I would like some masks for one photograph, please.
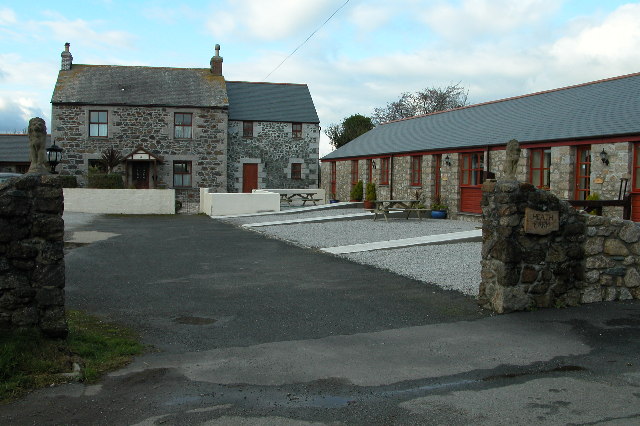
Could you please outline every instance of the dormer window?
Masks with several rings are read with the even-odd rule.
[[[108,111],[89,111],[89,137],[108,137]]]
[[[192,139],[192,113],[175,113],[174,118],[174,139]]]

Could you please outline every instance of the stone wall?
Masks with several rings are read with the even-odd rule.
[[[483,231],[482,264],[479,304],[500,313],[543,307],[574,306],[578,304],[606,300],[640,298],[640,228],[633,222],[620,219],[593,216],[578,212],[566,202],[559,199],[548,191],[538,190],[530,184],[515,181],[491,180],[483,185]],[[527,208],[539,212],[558,212],[558,230],[549,230],[542,233],[525,232],[525,219]]]
[[[227,191],[227,112],[221,109],[207,108],[183,108],[128,106],[106,106],[94,107],[84,106],[54,105],[52,113],[52,139],[64,149],[62,163],[57,167],[61,173],[76,175],[81,186],[86,185],[86,175],[90,160],[99,158],[105,149],[112,147],[125,156],[140,146],[163,159],[163,163],[158,165],[157,187],[173,187],[173,160],[192,161],[192,187],[209,187],[221,192]],[[88,118],[90,110],[108,111],[108,137],[89,137],[88,132],[89,127]],[[173,129],[175,112],[192,113],[192,139],[175,139]],[[124,174],[124,165],[117,169]],[[150,178],[150,187],[155,187]],[[153,174],[152,166],[149,173]]]
[[[0,328],[7,329],[26,327],[38,327],[46,334],[53,337],[64,337],[67,333],[64,304],[65,271],[63,245],[64,223],[62,218],[63,206],[63,192],[58,179],[52,175],[28,174],[0,185]]]
[[[228,182],[226,190],[230,192],[242,192],[242,172],[244,163],[257,163],[259,167],[258,188],[317,188],[319,180],[318,160],[319,156],[319,124],[302,123],[302,138],[293,138],[292,131],[292,122],[254,122],[253,137],[243,137],[243,121],[229,121],[228,128],[228,166],[227,170]],[[302,163],[302,179],[291,179],[291,163]]]

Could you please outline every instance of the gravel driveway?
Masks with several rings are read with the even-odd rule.
[[[449,244],[436,244],[339,255],[360,264],[375,266],[417,280],[438,285],[445,289],[456,290],[468,295],[477,296],[480,279],[481,242],[453,242]],[[374,220],[366,219],[350,219],[311,223],[299,223],[248,228],[263,234],[309,248],[321,248],[408,238],[473,230],[479,227],[479,223],[454,220],[416,219],[391,218],[388,222],[383,219]],[[356,213],[362,213],[363,209],[325,209],[302,213],[258,216],[224,219],[224,221],[237,225],[303,219],[314,217],[345,215]]]

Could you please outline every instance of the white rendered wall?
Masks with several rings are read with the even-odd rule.
[[[276,212],[280,211],[280,196],[276,193],[213,193],[201,192],[201,208],[203,212],[211,216],[221,216],[247,214],[266,212]],[[211,201],[203,201],[203,196],[209,199]]]
[[[171,189],[164,189],[160,190],[150,189],[97,189],[75,188],[64,188],[64,210],[70,212],[76,212],[106,214],[175,214],[175,191]]]

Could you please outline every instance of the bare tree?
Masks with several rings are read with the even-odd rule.
[[[372,122],[377,125],[387,122],[420,115],[462,107],[467,105],[468,91],[458,83],[444,88],[432,87],[413,93],[403,92],[398,100],[388,103],[385,107],[379,108],[375,108],[372,118]]]

